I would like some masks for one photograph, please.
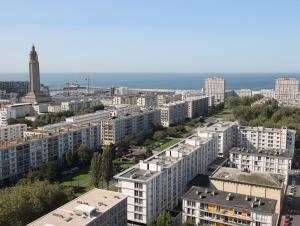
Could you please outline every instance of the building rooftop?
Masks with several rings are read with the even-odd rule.
[[[206,127],[201,128],[201,130],[210,131],[212,132],[217,131],[225,131],[236,124],[235,122],[223,121],[219,121],[219,120],[215,122],[208,123]]]
[[[238,147],[234,147],[229,150],[229,153],[244,154],[250,155],[263,156],[281,158],[293,158],[293,152],[289,151],[290,150],[278,149],[255,149],[257,148],[250,149]]]
[[[128,197],[119,193],[95,188],[62,206],[49,213],[29,224],[26,226],[78,226],[87,225],[95,219],[99,217],[108,210],[116,205]]]
[[[231,193],[222,191],[214,190],[208,188],[202,187],[198,187],[192,186],[183,196],[184,199],[193,200],[203,203],[219,205],[222,206],[232,208],[243,210],[246,209],[251,211],[260,213],[262,212],[268,214],[274,214],[276,204],[276,200],[264,198],[259,198],[235,193]]]
[[[258,131],[273,132],[277,132],[282,130],[283,129],[287,129],[291,132],[297,133],[295,132],[297,131],[289,129],[286,127],[278,128],[274,128],[260,127],[256,127],[244,126],[240,126],[240,129],[245,129],[249,131],[253,131],[257,132]]]
[[[252,172],[243,172],[243,170],[237,169],[235,168],[221,167],[213,173],[210,177],[212,179],[217,179],[234,182],[241,183],[252,184],[260,186],[264,186],[271,187],[281,188],[283,185],[284,178],[282,176],[273,174],[266,173]]]

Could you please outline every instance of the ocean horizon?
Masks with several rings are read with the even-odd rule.
[[[84,77],[88,76],[91,78],[90,82],[90,86],[111,87],[109,86],[136,88],[143,88],[174,89],[201,89],[204,85],[204,79],[210,77],[219,76],[224,78],[226,82],[226,89],[240,89],[245,88],[254,90],[267,89],[274,89],[275,85],[275,79],[281,77],[295,77],[300,78],[300,73],[86,73],[41,73],[41,83],[50,87],[50,89],[59,89],[64,87],[65,83],[70,82],[74,82],[84,86],[88,84]],[[22,81],[29,80],[29,76],[28,73],[0,73],[0,80],[18,80]]]

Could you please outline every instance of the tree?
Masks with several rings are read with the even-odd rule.
[[[163,213],[162,211],[157,219],[156,224],[158,226],[172,226],[172,221],[170,213],[166,211],[163,211]]]
[[[145,158],[148,158],[152,156],[153,154],[152,150],[148,149],[146,149],[145,156]]]
[[[166,137],[165,136],[165,135],[164,131],[156,131],[153,136],[153,139],[157,141],[161,140]]]
[[[0,226],[20,226],[25,225],[40,217],[67,202],[73,198],[73,194],[70,190],[63,187],[58,184],[51,184],[47,181],[39,181],[31,182],[24,179],[15,186],[6,188],[0,190]]]
[[[107,185],[107,190],[109,187],[109,181],[112,179],[113,175],[113,150],[111,145],[105,147],[102,156],[102,175],[104,179],[105,180]]]
[[[99,187],[99,183],[101,178],[102,172],[102,167],[101,169],[102,161],[102,157],[100,153],[96,152],[95,152],[92,159],[91,160],[90,170],[91,172],[91,183],[97,188]]]
[[[79,161],[82,165],[86,164],[90,161],[91,157],[91,152],[89,148],[86,144],[81,144],[78,149],[78,153],[77,151]]]
[[[73,154],[71,150],[68,150],[66,153],[65,159],[68,166],[70,169],[73,165],[74,167],[74,158]]]

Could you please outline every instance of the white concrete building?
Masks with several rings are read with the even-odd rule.
[[[169,125],[175,125],[184,122],[188,117],[188,103],[184,101],[176,101],[178,102],[174,102],[167,104],[163,105],[160,107],[161,113],[161,122],[162,126],[167,127],[171,126]]]
[[[276,79],[275,86],[275,99],[276,99],[280,102],[286,103],[294,101],[299,97],[299,79],[295,78],[289,78],[285,77],[287,78],[280,78]]]
[[[205,174],[207,171],[207,167],[217,156],[217,138],[214,134],[204,133],[198,133],[177,144],[176,144],[160,153],[149,158],[115,176],[118,181],[118,187],[120,192],[128,197],[127,217],[129,222],[133,224],[146,224],[155,220],[162,211],[168,209],[173,209],[177,204],[187,186],[188,182],[198,174]]]
[[[141,108],[139,106],[126,104],[119,104],[117,105],[113,105],[109,106],[108,110],[109,110],[112,117],[116,117],[129,114],[137,113],[141,112]]]
[[[127,197],[119,193],[95,188],[73,200],[58,208],[36,220],[26,226],[125,226],[127,223]]]
[[[205,127],[200,128],[198,129],[205,132],[209,132],[217,134],[218,140],[218,156],[223,157],[227,157],[228,153],[228,152],[236,143],[236,129],[237,127],[235,122],[219,121],[217,121],[217,122],[213,124],[209,124]]]
[[[137,138],[145,134],[153,131],[153,126],[160,124],[160,110],[146,110],[141,112],[118,116],[118,117],[114,116],[108,119],[103,119],[101,122],[101,139],[103,144],[107,145],[112,143],[115,144],[119,144],[125,140],[123,139]]]
[[[207,115],[208,111],[208,106],[209,98],[206,96],[197,96],[193,97],[188,97],[184,100],[187,102],[188,108],[188,118],[192,119],[200,116],[204,116]]]
[[[81,109],[81,108],[85,108],[94,106],[101,103],[100,102],[100,101],[95,100],[91,99],[82,99],[80,100],[73,100],[61,103],[61,110],[64,111],[77,111]]]
[[[157,103],[156,96],[152,95],[144,95],[137,98],[137,105],[143,108],[152,108],[156,107]]]
[[[34,169],[41,166],[49,161],[60,160],[64,158],[65,153],[69,150],[76,152],[81,144],[85,144],[92,150],[99,148],[101,143],[100,126],[99,124],[89,124],[85,125],[74,125],[67,127],[52,127],[36,130],[24,132],[24,140],[15,140],[8,143],[0,144],[0,183],[18,178],[18,176],[29,171],[30,169]]]
[[[241,169],[258,172],[277,174],[287,177],[292,164],[293,153],[287,150],[269,149],[250,149],[234,147],[229,152],[230,166],[236,168]]]
[[[27,125],[25,124],[13,124],[15,125],[0,126],[0,143],[4,143],[24,138],[24,132],[27,131]]]
[[[266,149],[289,150],[294,153],[295,143],[295,136],[296,132],[295,130],[291,130],[286,127],[282,127],[281,129],[271,128],[260,127],[238,126],[236,137],[236,145],[239,147],[244,147],[248,149],[254,149],[252,148],[261,149]]]
[[[209,96],[214,96],[214,102],[215,106],[217,104],[224,103],[225,99],[225,82],[224,78],[218,77],[211,77],[213,78],[209,78],[205,79],[205,85],[204,90],[206,95]]]
[[[182,100],[182,95],[180,94],[161,94],[157,95],[157,105],[159,106],[170,103],[170,102],[174,102]]]
[[[114,96],[113,99],[113,105],[117,105],[126,104],[135,105],[137,104],[137,100],[138,96],[132,95],[117,95],[119,96]]]
[[[3,108],[1,109],[0,110],[0,125],[4,125],[2,126],[8,125],[8,119],[12,119],[11,118],[15,119],[16,117],[16,111],[9,108]]]
[[[235,96],[236,94],[239,98],[240,97],[252,96],[252,90],[250,89],[236,89],[238,90],[234,90]]]
[[[71,123],[100,123],[102,119],[105,119],[110,118],[110,111],[102,110],[103,111],[98,111],[94,113],[85,114],[71,117],[66,118],[66,122]]]

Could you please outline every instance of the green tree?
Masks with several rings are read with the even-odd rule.
[[[165,135],[164,131],[156,131],[153,135],[153,139],[157,141],[159,141],[165,138],[166,137],[166,133]]]
[[[0,226],[20,226],[25,225],[40,217],[58,207],[62,205],[73,198],[73,194],[70,190],[63,187],[58,184],[51,184],[47,181],[36,181],[32,183],[27,180],[21,180],[16,186],[12,187],[5,188],[0,190]]]
[[[88,164],[91,158],[91,154],[92,154],[89,148],[86,144],[81,144],[78,149],[77,153],[79,162],[83,165]]]
[[[102,157],[100,153],[99,152],[95,152],[92,159],[91,160],[90,170],[91,172],[91,183],[97,188],[99,187],[99,183],[102,175]]]
[[[107,185],[107,190],[109,187],[109,181],[112,179],[113,175],[113,168],[114,170],[113,163],[113,150],[111,145],[105,147],[102,156],[102,175]]]
[[[153,154],[152,150],[148,149],[146,149],[145,156],[145,158],[148,158],[152,156]]]
[[[71,150],[69,150],[66,152],[65,159],[67,164],[70,169],[72,166],[74,166],[74,161],[75,163],[74,158],[74,156]]]
[[[166,211],[163,211],[163,213],[162,211],[157,219],[156,224],[158,226],[172,226],[172,221],[170,213]]]

